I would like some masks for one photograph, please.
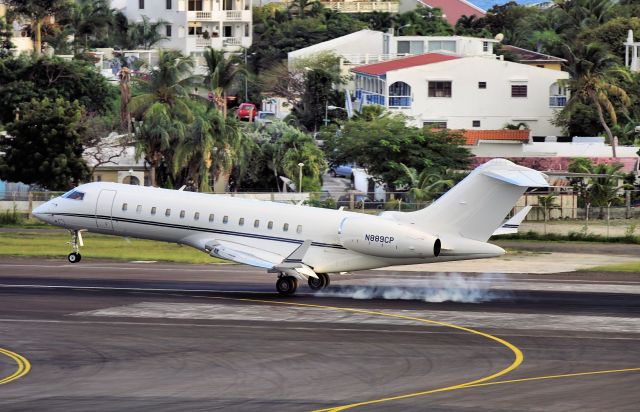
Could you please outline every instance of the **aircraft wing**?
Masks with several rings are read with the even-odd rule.
[[[305,280],[309,277],[317,278],[317,276],[311,267],[302,262],[311,244],[311,240],[307,240],[303,243],[287,257],[261,250],[242,244],[220,240],[216,240],[207,244],[210,255],[224,259],[247,265],[269,269],[269,272],[273,272],[277,273],[282,272],[300,279]]]
[[[519,227],[521,223],[532,208],[532,206],[526,206],[493,232],[492,236],[495,236],[509,234],[514,234],[518,232]]]

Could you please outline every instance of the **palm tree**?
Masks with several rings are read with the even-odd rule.
[[[204,79],[205,86],[214,93],[214,102],[226,117],[227,113],[227,94],[239,74],[246,74],[246,70],[241,63],[240,55],[232,55],[227,58],[223,50],[216,50],[209,47],[205,50],[203,55],[206,62],[207,69],[207,73]]]
[[[566,46],[568,61],[567,66],[572,78],[566,82],[572,94],[564,110],[570,113],[574,110],[578,102],[591,103],[597,112],[599,121],[606,133],[612,146],[613,157],[616,158],[616,142],[605,118],[605,110],[613,124],[617,124],[617,116],[615,107],[611,99],[616,98],[623,107],[630,105],[630,99],[625,90],[616,84],[618,77],[631,82],[631,75],[627,69],[618,65],[616,57],[610,53],[606,46],[598,43],[590,43],[586,45],[579,45],[575,52]]]
[[[136,131],[135,145],[137,157],[143,156],[150,166],[151,172],[151,184],[155,187],[157,180],[156,172],[158,166],[163,162],[171,158],[170,148],[184,139],[187,133],[188,125],[194,121],[194,116],[189,105],[190,93],[198,78],[192,75],[194,64],[192,58],[184,56],[176,51],[168,51],[160,50],[158,66],[150,71],[146,78],[136,78],[139,94],[131,99],[128,106],[131,113],[141,122]]]
[[[406,177],[409,182],[410,187],[409,192],[411,196],[417,204],[418,209],[420,206],[420,202],[430,200],[434,198],[438,191],[452,187],[454,184],[454,180],[444,178],[441,174],[435,173],[431,170],[427,168],[423,169],[420,173],[417,173],[416,169],[409,167],[402,163],[401,162],[400,166]]]
[[[592,201],[595,205],[600,206],[599,219],[604,219],[604,207],[609,205],[619,197],[618,191],[624,186],[617,183],[624,177],[619,173],[623,166],[622,164],[617,163],[615,164],[599,164],[593,167],[593,173],[599,176],[591,178],[591,183],[589,189]]]
[[[46,20],[54,16],[67,10],[70,3],[66,0],[4,0],[3,3],[7,6],[10,13],[13,14],[23,16],[30,19],[33,29],[35,33],[34,50],[36,54],[40,55],[42,51],[42,27]]]
[[[127,38],[128,48],[134,49],[141,46],[143,49],[148,50],[152,48],[155,44],[163,40],[167,39],[167,37],[161,34],[161,28],[165,26],[167,22],[163,20],[158,20],[152,23],[148,16],[142,15],[142,21],[138,22],[130,23],[127,32]]]
[[[308,14],[317,14],[323,7],[319,0],[293,0],[288,7],[289,10],[295,10],[298,17],[303,18]]]
[[[131,73],[128,67],[123,67],[118,74],[119,78],[120,96],[121,99],[120,104],[120,110],[121,130],[127,130],[128,134],[131,134],[131,115],[128,107],[131,97],[130,89],[129,86],[131,78]]]
[[[77,0],[73,7],[71,19],[72,25],[75,29],[75,44],[84,41],[84,47],[88,49],[88,38],[98,36],[114,24],[114,16],[108,0]]]

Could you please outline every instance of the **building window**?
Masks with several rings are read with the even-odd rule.
[[[228,222],[228,216],[224,216],[223,219],[223,224],[227,224]]]
[[[166,9],[168,10],[172,9],[172,0],[166,0]]]
[[[185,210],[181,210],[180,214],[180,218],[184,218],[186,214]]]
[[[127,203],[123,203],[122,206],[122,211],[126,211],[127,209]]]
[[[511,97],[527,97],[527,85],[511,85]]]
[[[151,210],[151,215],[155,215],[156,213],[157,208],[156,207],[152,207]]]
[[[245,220],[244,218],[240,218],[239,221],[238,225],[239,224],[241,226],[245,225],[244,224],[244,220]]]
[[[483,43],[483,52],[488,52],[489,50],[489,42],[485,41]]]
[[[389,86],[389,107],[411,107],[411,87],[407,84],[403,82],[395,82]]]
[[[199,212],[195,212],[194,215],[194,220],[199,220],[200,215]]]
[[[423,121],[423,127],[425,127],[431,129],[446,129],[447,127],[447,122],[445,121]]]
[[[172,35],[172,26],[170,25],[166,25],[165,27],[166,33],[166,37],[171,37]]]
[[[202,26],[189,26],[188,29],[188,34],[191,36],[201,36],[203,33]]]
[[[188,11],[202,11],[203,9],[203,1],[201,0],[188,0]]]
[[[283,226],[283,231],[287,232],[289,228],[289,224],[287,223],[286,222]]]
[[[140,0],[138,1],[139,5],[139,9],[141,9],[141,10],[145,8],[145,4],[144,0]]]
[[[428,97],[445,97],[450,98],[452,94],[452,81],[428,81]]]
[[[139,214],[142,212],[142,205],[137,205],[136,209],[136,213]]]
[[[259,227],[259,220],[255,220],[254,223],[254,227],[257,228]]]
[[[298,234],[302,233],[302,225],[298,225],[296,229],[296,231]]]
[[[166,209],[165,214],[165,216],[169,217],[171,213],[171,209]]]
[[[479,120],[473,120],[472,123],[472,127],[480,127],[481,125],[481,121]]]
[[[268,229],[272,229],[273,227],[273,221],[269,221],[267,227]]]
[[[487,87],[487,83],[485,82],[479,82],[478,84],[478,88],[481,89],[486,89]]]
[[[397,53],[402,54],[422,54],[424,51],[424,41],[397,41]]]
[[[214,220],[214,214],[210,214],[209,217],[209,222],[213,222]]]
[[[428,42],[428,51],[432,52],[433,51],[446,51],[456,53],[456,41],[447,40],[441,41],[433,40]]]

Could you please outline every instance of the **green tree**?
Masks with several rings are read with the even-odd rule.
[[[242,64],[240,56],[232,54],[227,57],[223,50],[216,50],[212,48],[207,48],[204,52],[204,58],[206,62],[207,73],[204,79],[205,86],[214,93],[214,101],[219,110],[221,110],[226,117],[227,115],[227,96],[232,87],[237,80],[239,75],[247,75],[247,72]]]
[[[443,170],[462,169],[467,165],[470,154],[468,150],[460,145],[462,141],[461,135],[447,130],[439,130],[406,126],[406,117],[399,115],[376,117],[369,121],[362,118],[355,118],[344,123],[341,133],[332,132],[329,128],[323,129],[322,137],[325,141],[324,150],[331,164],[341,164],[356,163],[367,170],[376,180],[387,184],[390,191],[394,191],[397,182],[406,176],[401,165],[418,170],[428,169],[433,170]]]
[[[436,197],[438,193],[446,189],[451,188],[454,184],[454,180],[445,177],[441,174],[427,168],[418,173],[415,168],[411,168],[401,163],[400,165],[405,175],[404,179],[398,183],[401,187],[405,180],[409,187],[409,194],[417,204],[417,208],[420,208],[420,202],[428,201]]]
[[[4,58],[11,54],[11,50],[14,46],[11,40],[13,31],[11,25],[7,23],[6,19],[3,15],[0,19],[0,58]]]
[[[127,49],[135,49],[141,47],[146,50],[150,49],[160,41],[167,39],[167,37],[161,34],[161,30],[168,23],[163,20],[159,20],[152,22],[149,17],[142,15],[142,20],[138,22],[133,22],[129,23],[125,40]]]
[[[51,190],[65,190],[84,181],[89,175],[89,170],[82,157],[83,149],[81,137],[83,132],[83,127],[81,123],[82,108],[77,101],[71,103],[60,98],[53,100],[46,99],[34,100],[20,105],[22,115],[20,119],[7,125],[8,138],[4,138],[0,144],[5,155],[0,160],[0,179],[35,185]]]
[[[3,0],[8,8],[10,13],[28,18],[32,23],[33,30],[35,34],[34,50],[37,54],[41,54],[42,50],[42,28],[46,19],[66,11],[70,6],[69,0]]]
[[[161,50],[159,54],[159,60],[156,67],[151,70],[146,78],[136,78],[136,93],[129,103],[129,110],[139,121],[135,134],[136,153],[138,157],[143,156],[150,166],[151,185],[155,186],[158,181],[157,169],[163,163],[170,168],[173,151],[169,150],[179,144],[185,138],[189,124],[195,120],[189,104],[192,89],[199,79],[192,74],[194,64],[192,58],[184,56],[176,51]]]
[[[318,14],[323,8],[322,4],[317,0],[294,0],[288,5],[288,10],[293,11],[300,18],[304,18],[308,15]]]
[[[624,165],[617,163],[613,164],[598,164],[593,167],[593,173],[598,177],[593,177],[589,187],[590,197],[594,205],[600,207],[598,219],[604,219],[604,208],[619,200],[619,192],[623,185],[618,183],[625,178],[620,171]]]
[[[78,60],[68,61],[57,58],[35,58],[23,56],[14,58],[10,56],[0,60],[0,115],[0,123],[5,123],[14,119],[19,104],[29,101],[33,98],[47,97],[51,100],[61,97],[66,100],[77,100],[88,112],[104,113],[112,109],[114,99],[117,91],[101,74],[96,71],[94,66],[86,62]]]
[[[612,99],[616,99],[623,108],[630,104],[630,100],[625,90],[617,85],[618,79],[630,80],[631,76],[627,69],[622,67],[617,64],[616,56],[612,55],[605,46],[598,43],[591,43],[586,45],[581,45],[574,50],[568,49],[568,67],[572,78],[567,81],[568,86],[572,93],[568,103],[563,110],[571,113],[576,102],[589,103],[596,109],[599,121],[607,136],[612,147],[613,157],[616,157],[616,145],[613,135],[605,117],[605,111],[613,125],[617,123],[617,113]]]
[[[86,51],[89,47],[89,40],[95,41],[108,36],[108,31],[114,24],[114,15],[113,11],[110,7],[110,2],[107,0],[76,0],[71,11],[70,24],[74,30],[74,40],[76,51],[81,44]]]

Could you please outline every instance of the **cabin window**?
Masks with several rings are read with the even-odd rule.
[[[194,215],[194,220],[199,220],[200,215],[199,212],[195,212]]]
[[[244,218],[240,218],[239,221],[239,225],[242,226],[244,225],[244,220],[245,220]]]
[[[168,216],[166,217],[170,216],[171,212],[171,209],[166,209],[165,214],[165,216]]]
[[[267,227],[268,229],[272,229],[273,227],[273,221],[269,221]]]
[[[209,217],[209,222],[213,222],[214,220],[214,214],[210,214]]]
[[[298,234],[302,233],[302,225],[298,225],[296,229],[296,231]]]
[[[136,213],[139,214],[142,212],[142,205],[137,205],[136,209]]]
[[[152,207],[151,210],[151,215],[155,215],[156,213],[157,208],[156,207]]]
[[[185,210],[181,210],[180,214],[180,218],[184,218],[186,214]]]
[[[283,231],[286,231],[284,232],[288,231],[289,228],[289,224],[287,223],[286,222],[283,226]]]
[[[122,211],[126,211],[127,209],[127,203],[123,203],[122,206]]]
[[[223,223],[226,224],[228,223],[228,216],[224,216],[223,219]]]
[[[68,192],[61,197],[74,200],[83,200],[84,196],[84,193],[76,190],[73,190]]]
[[[256,219],[254,222],[254,227],[257,228],[258,228],[260,223],[259,224],[259,220]]]

